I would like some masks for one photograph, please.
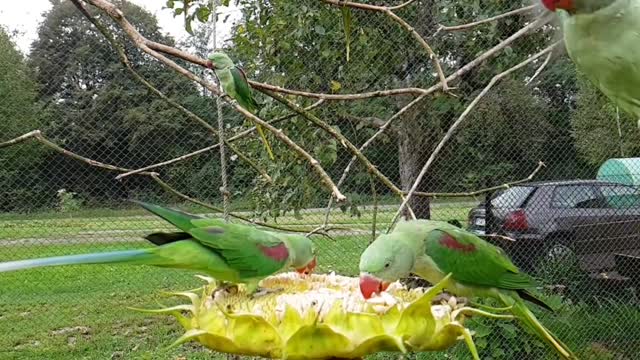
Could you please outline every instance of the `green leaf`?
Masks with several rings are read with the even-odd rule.
[[[350,7],[344,6],[341,10],[342,12],[344,32],[345,33],[346,51],[346,61],[349,62],[350,58],[350,43],[351,21],[351,11]]]
[[[209,7],[205,6],[201,6],[196,10],[196,15],[199,21],[203,23],[206,23],[211,13],[211,9]]]
[[[333,80],[331,80],[330,83],[330,87],[333,92],[336,92],[340,90],[342,86],[340,82]]]
[[[221,5],[226,7],[229,6],[230,0],[222,0],[221,3]]]
[[[173,8],[175,4],[173,0],[167,0],[166,5],[166,7],[171,9]]]
[[[317,34],[321,35],[325,35],[326,33],[326,31],[324,27],[320,25],[316,25],[314,28],[314,30]]]

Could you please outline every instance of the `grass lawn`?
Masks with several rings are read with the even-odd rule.
[[[193,344],[187,344],[170,351],[162,351],[184,332],[171,317],[138,313],[126,307],[156,308],[158,300],[166,305],[184,300],[162,296],[161,291],[187,290],[202,284],[190,272],[146,267],[93,265],[37,269],[0,274],[0,359],[199,359],[226,358]],[[33,238],[50,240],[47,244],[20,243],[0,245],[0,261],[149,246],[138,237],[152,230],[168,228],[164,223],[133,209],[101,217],[98,210],[86,218],[74,213],[65,217],[40,215],[20,218],[9,216],[0,217],[0,240],[15,240]],[[594,306],[572,306],[556,317],[547,317],[544,322],[560,335],[563,340],[590,359],[611,359],[640,352],[640,312],[636,305],[617,302]],[[336,236],[334,241],[321,237],[315,237],[319,252],[319,271],[334,271],[348,275],[357,275],[358,258],[371,236],[364,233],[357,236]],[[366,230],[370,229],[371,209],[365,209],[361,218],[349,217],[339,211],[334,211],[330,223]],[[433,218],[465,220],[469,207],[463,204],[434,207]],[[302,220],[289,217],[279,219],[278,224],[314,227],[322,222],[322,212],[305,215]],[[449,352],[449,359],[469,359],[465,346],[459,345]],[[379,225],[384,228],[393,215],[392,209],[378,213]],[[427,360],[445,358],[441,352],[408,357]],[[115,236],[138,241],[128,242],[103,242]],[[519,346],[513,339],[499,338],[508,347]],[[373,359],[397,359],[396,355],[377,354]]]

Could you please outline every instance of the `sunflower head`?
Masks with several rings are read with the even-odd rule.
[[[201,288],[193,291],[173,293],[191,299],[190,303],[157,310],[144,310],[150,312],[172,314],[187,331],[171,346],[176,346],[188,341],[196,341],[209,348],[221,352],[242,355],[294,359],[359,358],[377,352],[439,351],[449,348],[463,337],[476,356],[469,330],[463,326],[465,308],[458,308],[455,303],[432,305],[432,300],[442,289],[444,281],[429,289],[417,288],[409,290],[398,282],[394,283],[379,296],[365,301],[359,293],[359,279],[332,274],[317,274],[303,277],[296,273],[283,273],[264,279],[260,285],[267,289],[282,289],[281,292],[252,299],[242,290],[233,294],[215,291],[216,284],[213,279],[201,277],[209,282]]]

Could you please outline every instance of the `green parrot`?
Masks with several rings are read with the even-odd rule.
[[[557,13],[563,30],[564,41],[568,54],[578,69],[617,106],[639,120],[638,124],[640,128],[640,0],[542,0],[543,5],[549,10]]]
[[[0,272],[19,270],[45,266],[112,263],[145,265],[192,270],[202,272],[222,282],[221,288],[235,287],[240,283],[246,284],[248,293],[252,295],[263,295],[257,292],[259,281],[266,277],[286,268],[293,267],[300,274],[307,275],[314,271],[316,264],[315,251],[311,240],[303,235],[291,234],[261,230],[249,225],[227,223],[223,219],[206,218],[180,211],[138,201],[134,201],[147,210],[169,222],[180,230],[176,232],[155,232],[144,237],[157,246],[143,249],[73,255],[15,261],[0,263]]]
[[[532,278],[520,272],[501,249],[488,243],[470,232],[443,221],[421,220],[414,220],[399,223],[391,233],[379,236],[361,255],[359,266],[360,272],[360,291],[365,299],[386,290],[390,283],[414,273],[432,284],[440,282],[446,275],[451,274],[450,280],[445,284],[445,288],[455,295],[469,298],[473,296],[494,298],[502,302],[523,325],[553,347],[563,358],[570,359],[576,358],[569,348],[543,326],[522,300],[528,300],[549,310],[553,309],[532,293],[536,284]]]
[[[208,55],[207,67],[213,69],[225,93],[237,101],[240,106],[253,114],[257,111],[258,105],[252,95],[251,89],[248,83],[244,71],[239,67],[223,52],[214,52]],[[272,150],[261,125],[255,124],[257,130],[262,140],[271,160],[275,160]]]

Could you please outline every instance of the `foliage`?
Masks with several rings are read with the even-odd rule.
[[[581,76],[578,82],[580,90],[577,100],[577,108],[571,119],[573,127],[573,134],[579,154],[590,164],[597,167],[609,158],[632,157],[640,154],[640,134],[637,128],[637,120],[623,111],[619,112],[620,131],[618,127],[616,108],[614,104],[585,78]]]
[[[37,115],[37,105],[35,107],[36,85],[32,77],[32,73],[25,63],[25,59],[16,48],[9,35],[0,26],[0,100],[2,104],[0,108],[0,133],[3,139],[9,139],[40,127]],[[34,143],[21,146],[5,149],[0,154],[0,188],[3,189],[0,199],[0,211],[13,210],[22,203],[30,204],[36,201],[42,189],[42,182],[38,181],[40,170],[39,166],[43,160],[44,152],[42,148]]]
[[[113,48],[70,2],[56,2],[39,29],[39,37],[33,44],[30,64],[35,70],[39,87],[38,98],[43,107],[41,120],[45,134],[54,141],[70,150],[95,160],[130,168],[136,168],[170,158],[212,143],[213,138],[201,127],[151,92],[134,78],[123,66]],[[71,188],[92,201],[125,197],[128,191],[139,191],[145,183],[133,180],[125,184],[115,181],[113,173],[103,171],[87,173],[83,164],[56,154],[50,157],[49,189]],[[179,75],[167,70],[156,61],[145,56],[124,38],[121,30],[104,16],[99,16],[126,46],[127,55],[134,69],[157,87],[163,93],[199,114],[207,114],[212,108],[213,103],[201,97],[195,85]],[[123,2],[118,4],[146,37],[172,45],[174,40],[161,35],[155,17],[129,2]],[[185,173],[193,172],[193,163],[175,166],[169,171]],[[178,134],[176,142],[169,146],[164,142],[168,134]]]

